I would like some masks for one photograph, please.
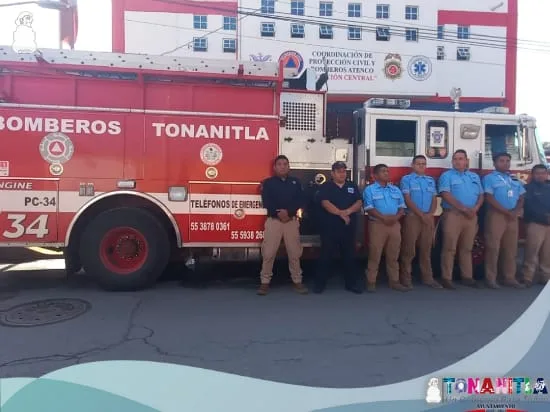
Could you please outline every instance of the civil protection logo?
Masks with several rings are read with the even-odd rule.
[[[420,81],[426,80],[431,76],[432,72],[432,64],[429,58],[425,56],[419,55],[411,58],[408,64],[408,72],[409,76],[415,80]]]
[[[304,61],[302,56],[298,52],[291,50],[289,50],[282,53],[278,61],[283,63],[283,69],[295,69],[299,73],[303,71],[304,65]]]

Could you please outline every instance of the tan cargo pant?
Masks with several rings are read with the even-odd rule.
[[[387,226],[381,222],[370,220],[368,224],[369,248],[367,270],[366,276],[368,284],[375,284],[378,276],[380,261],[383,253],[385,256],[387,276],[390,284],[399,283],[399,269],[398,258],[400,253],[401,239],[401,224],[398,222],[391,226]]]
[[[478,229],[477,216],[471,219],[467,219],[464,215],[457,211],[453,210],[445,210],[442,217],[442,231],[443,239],[441,259],[441,276],[443,280],[451,281],[452,279],[455,257],[457,253],[461,276],[462,280],[468,280],[473,279],[472,252],[474,242]]]
[[[294,219],[286,223],[281,222],[279,219],[268,217],[265,223],[265,227],[264,238],[261,249],[263,260],[260,274],[261,280],[261,284],[269,284],[272,278],[274,262],[283,239],[287,253],[291,278],[294,283],[302,283],[302,272],[300,263],[300,259],[302,255],[302,248],[299,230],[299,221]]]
[[[503,214],[489,208],[485,217],[484,238],[485,236],[485,277],[487,282],[493,283],[497,280],[499,261],[499,257],[502,264],[501,267],[505,281],[515,281],[517,266],[516,260],[517,256],[519,224],[517,219],[511,220],[507,219]]]
[[[524,250],[523,275],[524,281],[532,282],[536,271],[540,266],[541,280],[546,281],[550,280],[550,226],[533,223],[528,223],[526,226],[526,240]]]
[[[422,280],[423,282],[428,283],[433,281],[433,274],[431,262],[431,252],[433,244],[434,224],[433,218],[428,225],[419,216],[413,213],[409,213],[404,217],[402,236],[400,263],[400,270],[401,282],[405,284],[410,284],[412,279],[412,262],[416,255],[417,247]]]

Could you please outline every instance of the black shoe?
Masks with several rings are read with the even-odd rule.
[[[362,294],[363,292],[362,288],[357,285],[346,285],[345,288],[346,290],[355,294]]]
[[[327,286],[323,283],[315,283],[312,289],[315,294],[319,294],[323,293],[326,287]]]

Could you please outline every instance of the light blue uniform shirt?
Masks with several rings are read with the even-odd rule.
[[[375,209],[380,213],[386,215],[396,215],[399,211],[400,208],[406,208],[403,196],[400,190],[397,186],[390,184],[383,186],[376,182],[368,186],[367,186],[363,193],[364,208],[368,213],[368,210]],[[371,215],[370,219],[374,219]]]
[[[454,169],[450,169],[442,174],[439,179],[439,193],[448,192],[452,194],[458,201],[468,208],[473,208],[476,204],[480,196],[483,192],[481,181],[478,175],[467,170],[463,172],[460,172]],[[450,209],[451,207],[447,202],[443,201],[441,206],[445,209]]]
[[[513,210],[517,205],[519,199],[526,191],[522,183],[516,180],[512,179],[509,173],[502,173],[495,170],[483,178],[483,182],[484,192],[492,195],[499,204],[508,210]]]
[[[428,213],[430,211],[433,199],[437,194],[435,180],[430,176],[422,176],[415,173],[411,173],[402,178],[400,184],[401,190],[403,194],[409,194],[413,203],[424,213]]]

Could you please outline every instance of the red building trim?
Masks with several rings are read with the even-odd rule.
[[[206,15],[214,15],[237,16],[238,3],[230,1],[208,1],[186,0],[169,2],[149,0],[112,0],[112,22],[113,26],[112,33],[112,52],[125,53],[125,11],[155,12],[195,14]]]
[[[515,113],[516,109],[517,65],[517,51],[518,19],[518,0],[508,0],[508,9],[506,13],[460,11],[442,10],[438,10],[438,25],[447,25],[451,24],[475,26],[506,27],[506,50],[505,73],[505,92],[504,105],[509,108],[511,113]]]

